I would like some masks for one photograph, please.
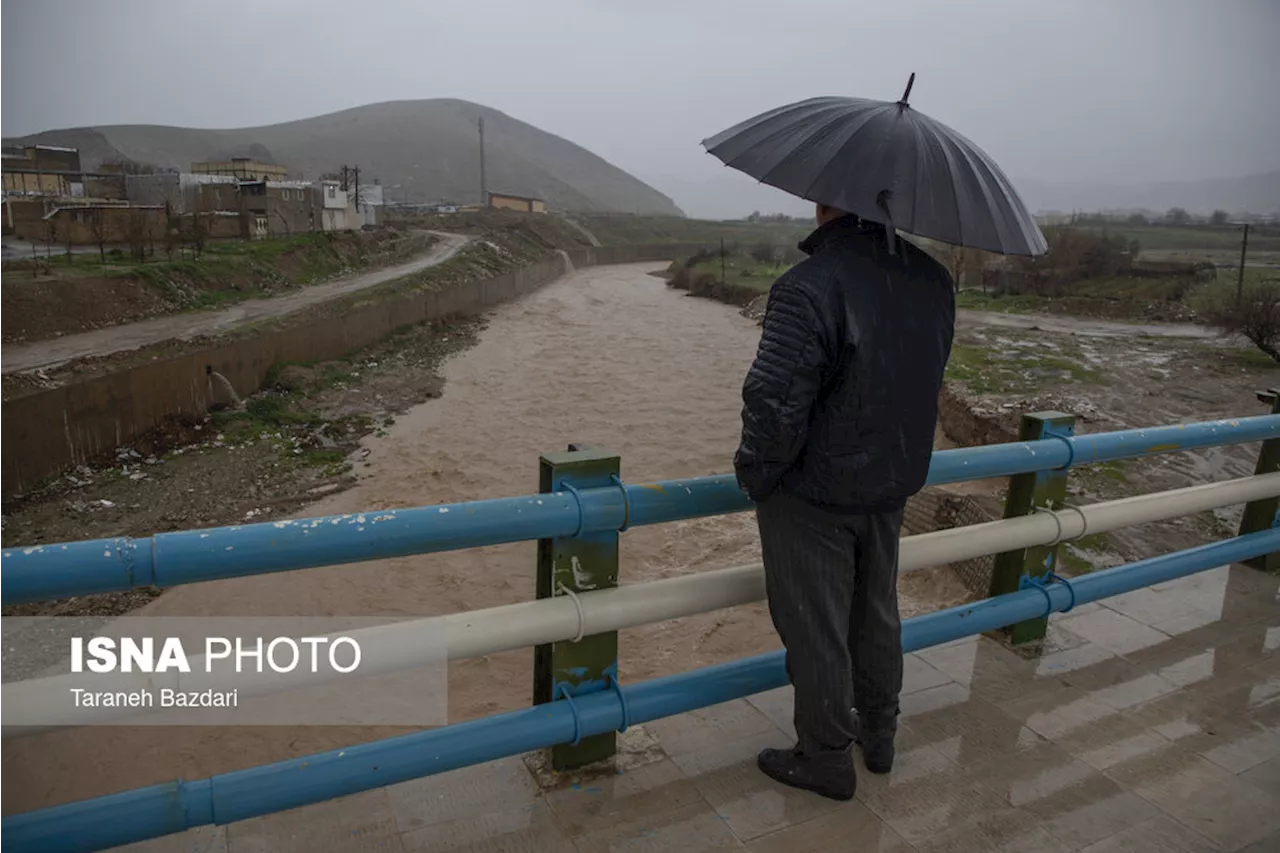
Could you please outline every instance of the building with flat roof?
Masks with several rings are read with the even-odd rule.
[[[491,193],[489,195],[489,206],[498,209],[503,209],[534,213],[546,213],[545,202],[540,198],[527,197],[506,193]]]
[[[192,162],[190,171],[195,174],[215,175],[232,177],[241,180],[255,181],[262,180],[281,181],[286,178],[287,169],[284,165],[271,164],[245,157],[234,157],[224,161]]]

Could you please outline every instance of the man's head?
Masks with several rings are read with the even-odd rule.
[[[846,216],[851,215],[848,211],[818,203],[816,206],[816,221],[819,226],[823,225],[830,221]]]

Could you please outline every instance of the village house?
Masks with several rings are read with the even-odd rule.
[[[60,146],[33,145],[5,147],[0,154],[0,172],[4,196],[56,196],[79,197],[84,195],[84,180],[78,149]]]
[[[262,239],[269,236],[288,235],[316,230],[316,211],[311,184],[299,181],[240,181],[237,187],[242,238],[251,239]]]
[[[319,217],[319,229],[326,232],[359,229],[362,225],[360,212],[357,207],[354,194],[342,189],[341,183],[336,180],[322,180],[313,185]]]
[[[267,163],[247,157],[234,157],[224,161],[204,161],[191,163],[190,173],[200,175],[213,175],[233,178],[237,180],[248,181],[268,180],[273,181],[284,181],[287,177],[287,168],[281,165]]]
[[[496,209],[503,209],[534,213],[546,213],[545,203],[542,199],[522,196],[506,193],[489,193],[489,206]]]
[[[53,247],[72,245],[99,245],[128,244],[140,250],[154,251],[156,244],[163,240],[167,224],[164,207],[131,205],[121,202],[102,201],[56,205],[37,222],[24,222],[18,233],[19,238]]]
[[[365,226],[375,226],[383,224],[385,207],[383,187],[376,181],[372,184],[363,184],[359,186],[357,202],[361,218],[361,224]]]

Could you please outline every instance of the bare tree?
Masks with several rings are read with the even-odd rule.
[[[1228,214],[1225,210],[1218,209],[1213,212],[1210,219],[1211,224],[1216,225],[1223,225],[1227,223],[1228,219]]]
[[[145,261],[148,236],[149,231],[147,217],[144,211],[130,207],[127,212],[126,225],[126,238],[130,248],[131,259],[140,262]]]
[[[957,293],[970,281],[973,275],[980,275],[982,270],[986,263],[986,254],[981,250],[948,244],[944,252],[944,262],[952,278],[954,287]]]
[[[90,210],[89,217],[89,228],[100,253],[100,262],[105,264],[105,246],[107,230],[106,225],[106,219],[101,208]]]
[[[1243,336],[1275,361],[1280,363],[1280,281],[1264,281],[1245,289],[1239,302],[1225,294],[1212,305],[1208,313],[1209,321],[1226,333]]]
[[[193,248],[194,256],[198,259],[204,250],[207,240],[208,233],[206,225],[203,220],[201,211],[195,210],[192,214],[191,226],[189,233],[190,240]]]

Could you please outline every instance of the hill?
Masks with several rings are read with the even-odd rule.
[[[121,125],[52,130],[25,137],[5,140],[5,144],[57,144],[80,148],[84,168],[94,169],[106,159],[120,157],[165,168],[187,169],[192,161],[243,155],[266,157],[289,168],[292,175],[313,179],[344,164],[361,166],[362,176],[379,179],[388,188],[389,200],[475,202],[479,201],[479,159],[476,121],[484,118],[488,185],[490,191],[541,197],[557,210],[608,211],[665,215],[684,215],[669,197],[576,144],[484,106],[460,100],[436,99],[378,103],[302,120],[261,127],[219,130],[149,125]]]
[[[1280,170],[1235,178],[1137,184],[1132,185],[1055,183],[1028,179],[1014,179],[1015,186],[1030,209],[1034,211],[1127,211],[1148,210],[1162,213],[1172,207],[1181,207],[1195,214],[1207,215],[1219,209],[1234,213],[1249,212],[1259,214],[1280,213]]]

